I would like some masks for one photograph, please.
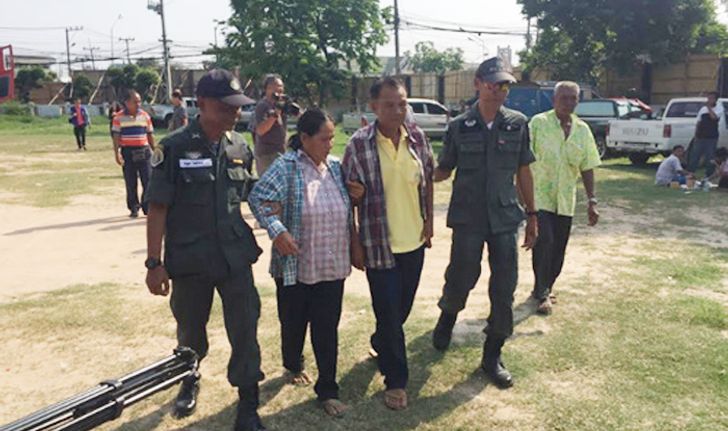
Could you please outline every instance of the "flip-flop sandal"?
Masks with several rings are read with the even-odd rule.
[[[307,386],[311,384],[312,380],[308,374],[304,371],[300,371],[302,372],[296,373],[288,372],[289,376],[289,383],[295,386]]]
[[[549,296],[549,300],[550,298],[552,304],[556,304],[557,302],[557,296],[553,294],[550,294]]]
[[[344,416],[345,412],[349,410],[349,406],[337,399],[329,399],[322,402],[322,406],[326,414],[332,417],[337,418]]]
[[[393,410],[398,411],[403,410],[407,408],[407,396],[406,392],[402,389],[396,389],[394,390],[389,390],[384,393],[385,398],[384,402],[387,407]]]

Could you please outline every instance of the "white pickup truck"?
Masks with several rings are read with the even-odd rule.
[[[414,122],[427,134],[429,138],[440,138],[444,136],[450,117],[448,109],[437,101],[429,99],[408,98],[407,100]],[[369,111],[365,112],[359,112],[347,113],[343,115],[342,126],[343,130],[347,133],[352,133],[362,127],[363,119],[368,123],[373,122],[377,116],[372,112]]]
[[[622,119],[612,120],[608,123],[606,144],[611,153],[627,154],[632,163],[638,165],[645,164],[652,155],[659,154],[668,155],[675,145],[684,145],[687,149],[695,133],[698,112],[706,103],[707,98],[695,97],[689,98],[677,98],[670,100],[662,114],[653,119],[643,117],[639,119]],[[726,116],[722,117],[719,123],[720,137],[718,147],[728,147],[728,134]],[[719,99],[718,103],[728,112],[728,99]]]

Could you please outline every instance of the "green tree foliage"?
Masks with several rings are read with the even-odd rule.
[[[86,75],[82,74],[75,74],[73,81],[73,93],[74,97],[78,97],[86,101],[91,94],[94,88],[94,85],[91,81]]]
[[[115,66],[109,67],[106,74],[112,87],[113,87],[117,98],[123,97],[124,92],[134,88],[136,83],[136,77],[140,70],[138,66],[134,64],[121,67]]]
[[[376,48],[387,41],[385,23],[391,16],[391,9],[380,9],[378,0],[314,0],[291,2],[284,0],[231,0],[233,14],[227,22],[232,29],[226,37],[226,47],[209,51],[220,55],[218,64],[229,68],[239,67],[241,77],[258,79],[267,73],[278,73],[283,76],[288,92],[294,96],[306,98],[310,103],[318,102],[323,105],[328,96],[340,97],[345,94],[346,86],[354,61],[362,73],[370,72],[377,64]]]
[[[439,51],[435,49],[433,42],[429,41],[418,42],[415,46],[415,53],[406,52],[405,56],[410,58],[414,72],[432,72],[442,74],[447,71],[453,71],[462,70],[464,63],[463,57],[464,53],[461,48],[448,48],[444,51]]]
[[[134,87],[143,100],[150,100],[152,91],[160,82],[161,78],[159,74],[155,69],[149,68],[141,68],[135,77],[135,83]]]
[[[56,79],[56,75],[40,66],[34,66],[30,67],[23,67],[18,70],[15,79],[15,86],[22,101],[27,102],[30,100],[30,92],[32,89],[41,88],[44,83],[52,81]]]
[[[600,68],[607,66],[623,72],[631,70],[638,58],[644,58],[656,63],[680,61],[688,52],[709,52],[721,49],[725,42],[726,28],[716,22],[715,4],[710,0],[518,0],[525,15],[537,19],[540,33],[538,42],[530,52],[522,54],[522,60],[528,68],[543,67],[552,71],[554,79],[574,79],[595,82]]]

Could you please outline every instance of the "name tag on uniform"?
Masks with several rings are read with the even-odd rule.
[[[209,158],[205,159],[179,159],[179,164],[180,168],[200,168],[211,167],[213,166],[212,159]]]

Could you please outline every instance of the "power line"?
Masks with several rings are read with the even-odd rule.
[[[423,24],[407,20],[402,19],[402,22],[410,26],[434,31],[438,31],[473,34],[482,35],[482,34],[495,35],[522,36],[526,36],[527,33],[523,31],[509,31],[495,30],[477,29],[453,28]]]

